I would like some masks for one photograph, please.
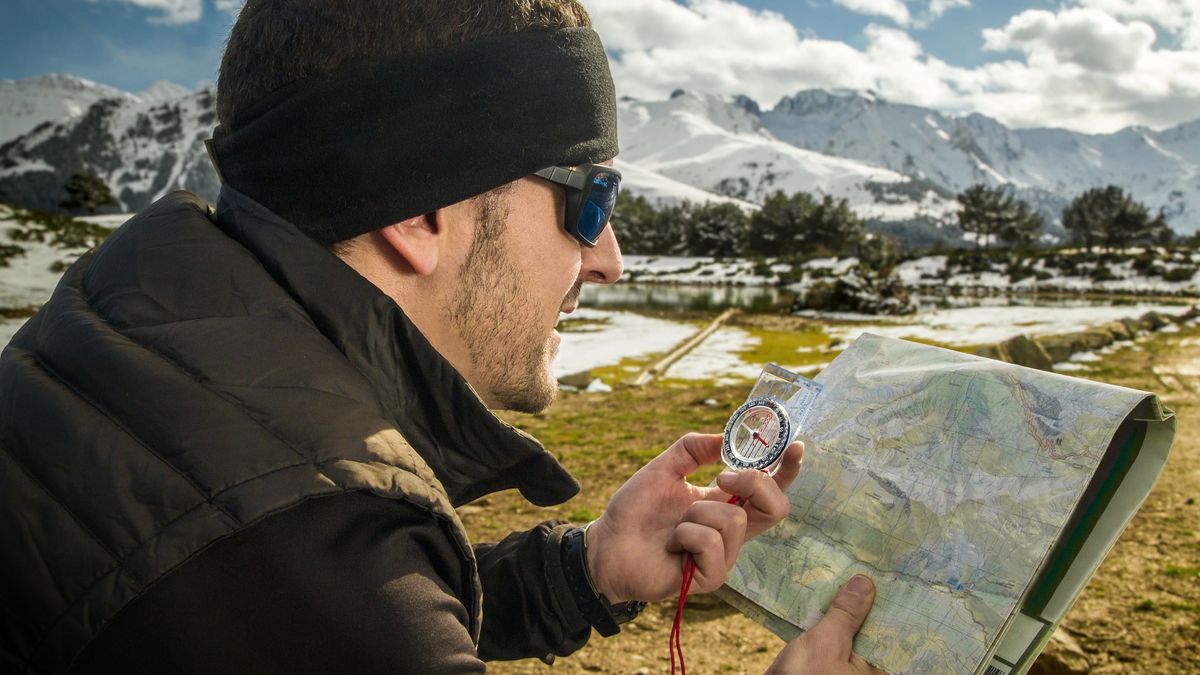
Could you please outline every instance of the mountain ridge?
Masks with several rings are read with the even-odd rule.
[[[767,112],[751,98],[679,91],[657,102],[622,97],[618,105],[622,166],[628,189],[658,202],[730,200],[750,209],[775,190],[808,192],[844,198],[870,223],[924,246],[936,240],[962,241],[954,227],[955,195],[973,183],[1008,184],[1049,218],[1048,232],[1063,235],[1055,220],[1067,202],[1084,189],[1116,183],[1153,209],[1162,208],[1173,228],[1186,234],[1200,229],[1200,119],[1158,131],[1134,126],[1109,134],[1086,134],[1060,129],[1012,129],[982,114],[954,116],[916,105],[889,102],[870,92],[815,89],[784,97]],[[34,126],[0,146],[0,199],[31,208],[56,209],[62,187],[73,172],[93,171],[105,179],[125,210],[138,210],[172,189],[189,189],[212,201],[219,186],[202,146],[215,124],[215,95],[211,86],[192,93],[173,83],[156,83],[135,95],[66,74],[0,82],[10,95],[0,99],[0,130],[11,116]],[[912,239],[903,233],[916,228],[924,239]]]

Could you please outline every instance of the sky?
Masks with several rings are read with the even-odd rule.
[[[1134,124],[1160,129],[1200,117],[1200,1],[1179,0],[583,0],[607,46],[619,94],[648,99],[663,99],[676,88],[729,95],[745,94],[770,109],[783,97],[808,88],[869,90],[890,101],[922,105],[953,114],[982,113],[1016,128],[1048,126],[1101,134]],[[193,88],[214,81],[223,43],[242,0],[0,0],[0,78],[14,79],[61,71],[134,92],[159,79]]]

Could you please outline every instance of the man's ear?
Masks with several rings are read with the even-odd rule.
[[[431,274],[436,270],[439,260],[441,231],[438,222],[436,213],[429,213],[404,220],[381,229],[379,233],[398,255],[404,259],[416,274],[424,276]]]

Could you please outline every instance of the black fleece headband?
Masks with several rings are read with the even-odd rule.
[[[358,62],[281,88],[244,115],[215,130],[210,152],[223,181],[285,218],[321,244],[328,245],[476,196],[549,166],[599,162],[618,155],[615,96],[605,51],[597,33],[583,27],[544,31],[530,31],[489,38],[417,55]]]

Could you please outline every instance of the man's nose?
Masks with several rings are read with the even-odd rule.
[[[615,283],[623,273],[623,263],[619,245],[611,224],[604,228],[595,247],[582,247],[582,265],[580,275],[580,280],[591,283],[608,284]]]

